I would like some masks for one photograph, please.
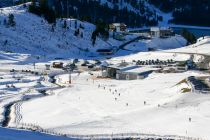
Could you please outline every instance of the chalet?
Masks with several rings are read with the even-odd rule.
[[[153,27],[150,29],[150,33],[152,37],[166,38],[169,37],[174,36],[174,33],[172,29],[167,27],[160,27],[162,28],[157,27]]]
[[[113,23],[109,25],[109,27],[111,31],[122,32],[126,32],[127,28],[127,27],[128,26],[123,23]]]

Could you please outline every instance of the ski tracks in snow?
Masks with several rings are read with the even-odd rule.
[[[21,101],[19,102],[14,105],[15,111],[15,123],[18,124],[19,124],[22,119],[21,110],[22,106],[22,102]]]

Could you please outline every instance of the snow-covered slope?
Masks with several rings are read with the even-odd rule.
[[[203,37],[198,39],[197,43],[181,48],[170,50],[168,51],[172,52],[176,52],[191,53],[195,53],[202,54],[210,56],[210,37],[208,36],[204,37],[203,39]]]
[[[147,17],[151,19],[153,18],[156,18],[156,16],[159,16],[163,18],[161,22],[160,20],[158,23],[158,25],[162,26],[166,26],[168,25],[168,21],[172,19],[173,17],[172,18],[172,13],[165,13],[163,12],[159,9],[153,5],[152,5],[146,1],[138,0],[134,0],[140,5],[138,6],[134,6],[131,4],[133,1],[128,2],[124,0],[118,1],[118,3],[113,3],[111,0],[111,2],[107,0],[97,0],[102,2],[100,3],[103,4],[109,4],[107,5],[111,8],[113,8],[117,5],[120,10],[125,8],[129,10],[139,14],[141,15],[145,15],[149,16]],[[144,13],[142,13],[142,9],[144,9]]]
[[[21,6],[16,7],[12,7],[6,8],[1,9],[0,16],[0,22],[1,20],[0,29],[0,50],[4,51],[20,53],[24,53],[36,55],[40,55],[44,56],[46,55],[55,57],[57,55],[62,54],[62,57],[75,57],[79,54],[83,54],[84,57],[90,55],[90,52],[95,52],[96,49],[110,47],[110,44],[117,45],[123,42],[121,42],[111,39],[108,40],[108,42],[102,40],[98,38],[94,47],[93,47],[91,39],[91,35],[96,26],[85,22],[77,22],[79,28],[80,23],[85,29],[80,29],[80,33],[83,33],[83,38],[79,35],[77,38],[74,34],[75,30],[75,19],[68,19],[67,24],[70,29],[65,29],[62,27],[64,21],[58,20],[54,32],[52,32],[52,25],[50,25],[42,18],[27,12],[26,9]],[[9,14],[14,14],[16,25],[15,27],[8,27],[3,24],[4,20],[7,19]],[[69,26],[71,21],[71,27]]]
[[[55,95],[23,103],[21,112],[23,116],[22,122],[35,124],[52,131],[68,134],[95,134],[130,133],[144,133],[166,135],[173,135],[190,136],[204,138],[209,138],[208,128],[209,124],[209,119],[206,115],[210,113],[208,109],[210,96],[193,93],[181,93],[182,88],[190,88],[190,85],[184,83],[179,85],[176,84],[191,75],[202,75],[196,72],[185,72],[187,73],[167,74],[153,74],[144,80],[126,81],[120,81],[108,79],[97,79],[93,81],[88,73],[76,74],[72,75],[73,83],[71,87],[60,90],[54,91]],[[68,79],[68,75],[59,75],[60,82],[65,83]],[[189,116],[193,118],[193,122],[191,124],[188,120]],[[198,134],[197,130],[202,130]],[[147,104],[143,104],[145,100]]]
[[[178,35],[168,38],[163,39],[159,38],[154,38],[151,40],[141,40],[137,42],[134,42],[125,47],[126,49],[138,52],[147,51],[148,51],[149,48],[154,48],[156,50],[163,50],[174,49],[179,48],[185,46],[187,42],[186,41],[182,36]]]
[[[27,54],[37,56],[42,59],[49,58],[90,58],[91,55],[97,57],[99,56],[96,50],[102,48],[110,48],[110,46],[118,46],[138,36],[135,34],[131,35],[127,35],[125,41],[118,41],[112,38],[112,34],[110,34],[110,38],[106,41],[99,38],[98,37],[94,46],[92,44],[91,35],[95,27],[94,25],[86,22],[77,21],[77,27],[82,26],[84,27],[84,29],[80,28],[80,35],[78,36],[74,36],[75,28],[75,19],[67,19],[67,24],[68,28],[66,29],[63,28],[64,21],[57,19],[57,25],[52,32],[52,25],[50,25],[42,18],[27,12],[26,8],[22,6],[17,6],[15,7],[10,7],[1,9],[0,16],[0,22],[1,20],[0,29],[0,50],[6,52]],[[147,42],[143,41],[139,41],[136,45],[141,47],[140,49],[136,48],[133,50],[140,51],[145,51],[149,47],[160,49],[164,49],[179,48],[184,46],[185,40],[181,37],[177,36],[170,39],[152,39]],[[7,20],[9,14],[14,14],[16,25],[15,27],[11,27],[4,24],[4,20]],[[129,50],[133,44],[127,46]],[[116,54],[121,55],[122,53]],[[83,37],[80,36],[83,34]]]

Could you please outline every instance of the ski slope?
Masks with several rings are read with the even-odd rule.
[[[73,75],[77,79],[73,81],[73,85],[69,88],[65,88],[61,90],[54,91],[55,95],[42,98],[23,103],[22,106],[23,122],[28,123],[37,124],[43,128],[62,133],[69,134],[101,134],[124,133],[144,133],[151,134],[168,135],[191,136],[197,138],[208,138],[209,136],[208,129],[210,118],[206,115],[210,113],[207,108],[208,108],[210,104],[209,100],[210,96],[194,93],[181,93],[182,88],[189,88],[190,86],[184,83],[180,85],[176,84],[191,75],[202,75],[201,73],[193,72],[186,72],[188,73],[166,74],[153,74],[144,80],[126,81],[108,80],[99,79],[93,81],[87,72],[79,75]],[[65,83],[68,79],[68,75],[60,75],[59,79],[64,80],[61,82]],[[193,121],[189,123],[188,118],[191,117]],[[147,103],[144,105],[144,100]],[[95,73],[96,76],[99,73]]]

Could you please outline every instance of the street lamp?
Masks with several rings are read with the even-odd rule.
[[[76,65],[74,64],[69,64],[71,65],[67,65],[65,68],[65,69],[69,74],[69,84],[73,83],[72,82],[71,79],[71,75],[72,71],[76,68]]]

